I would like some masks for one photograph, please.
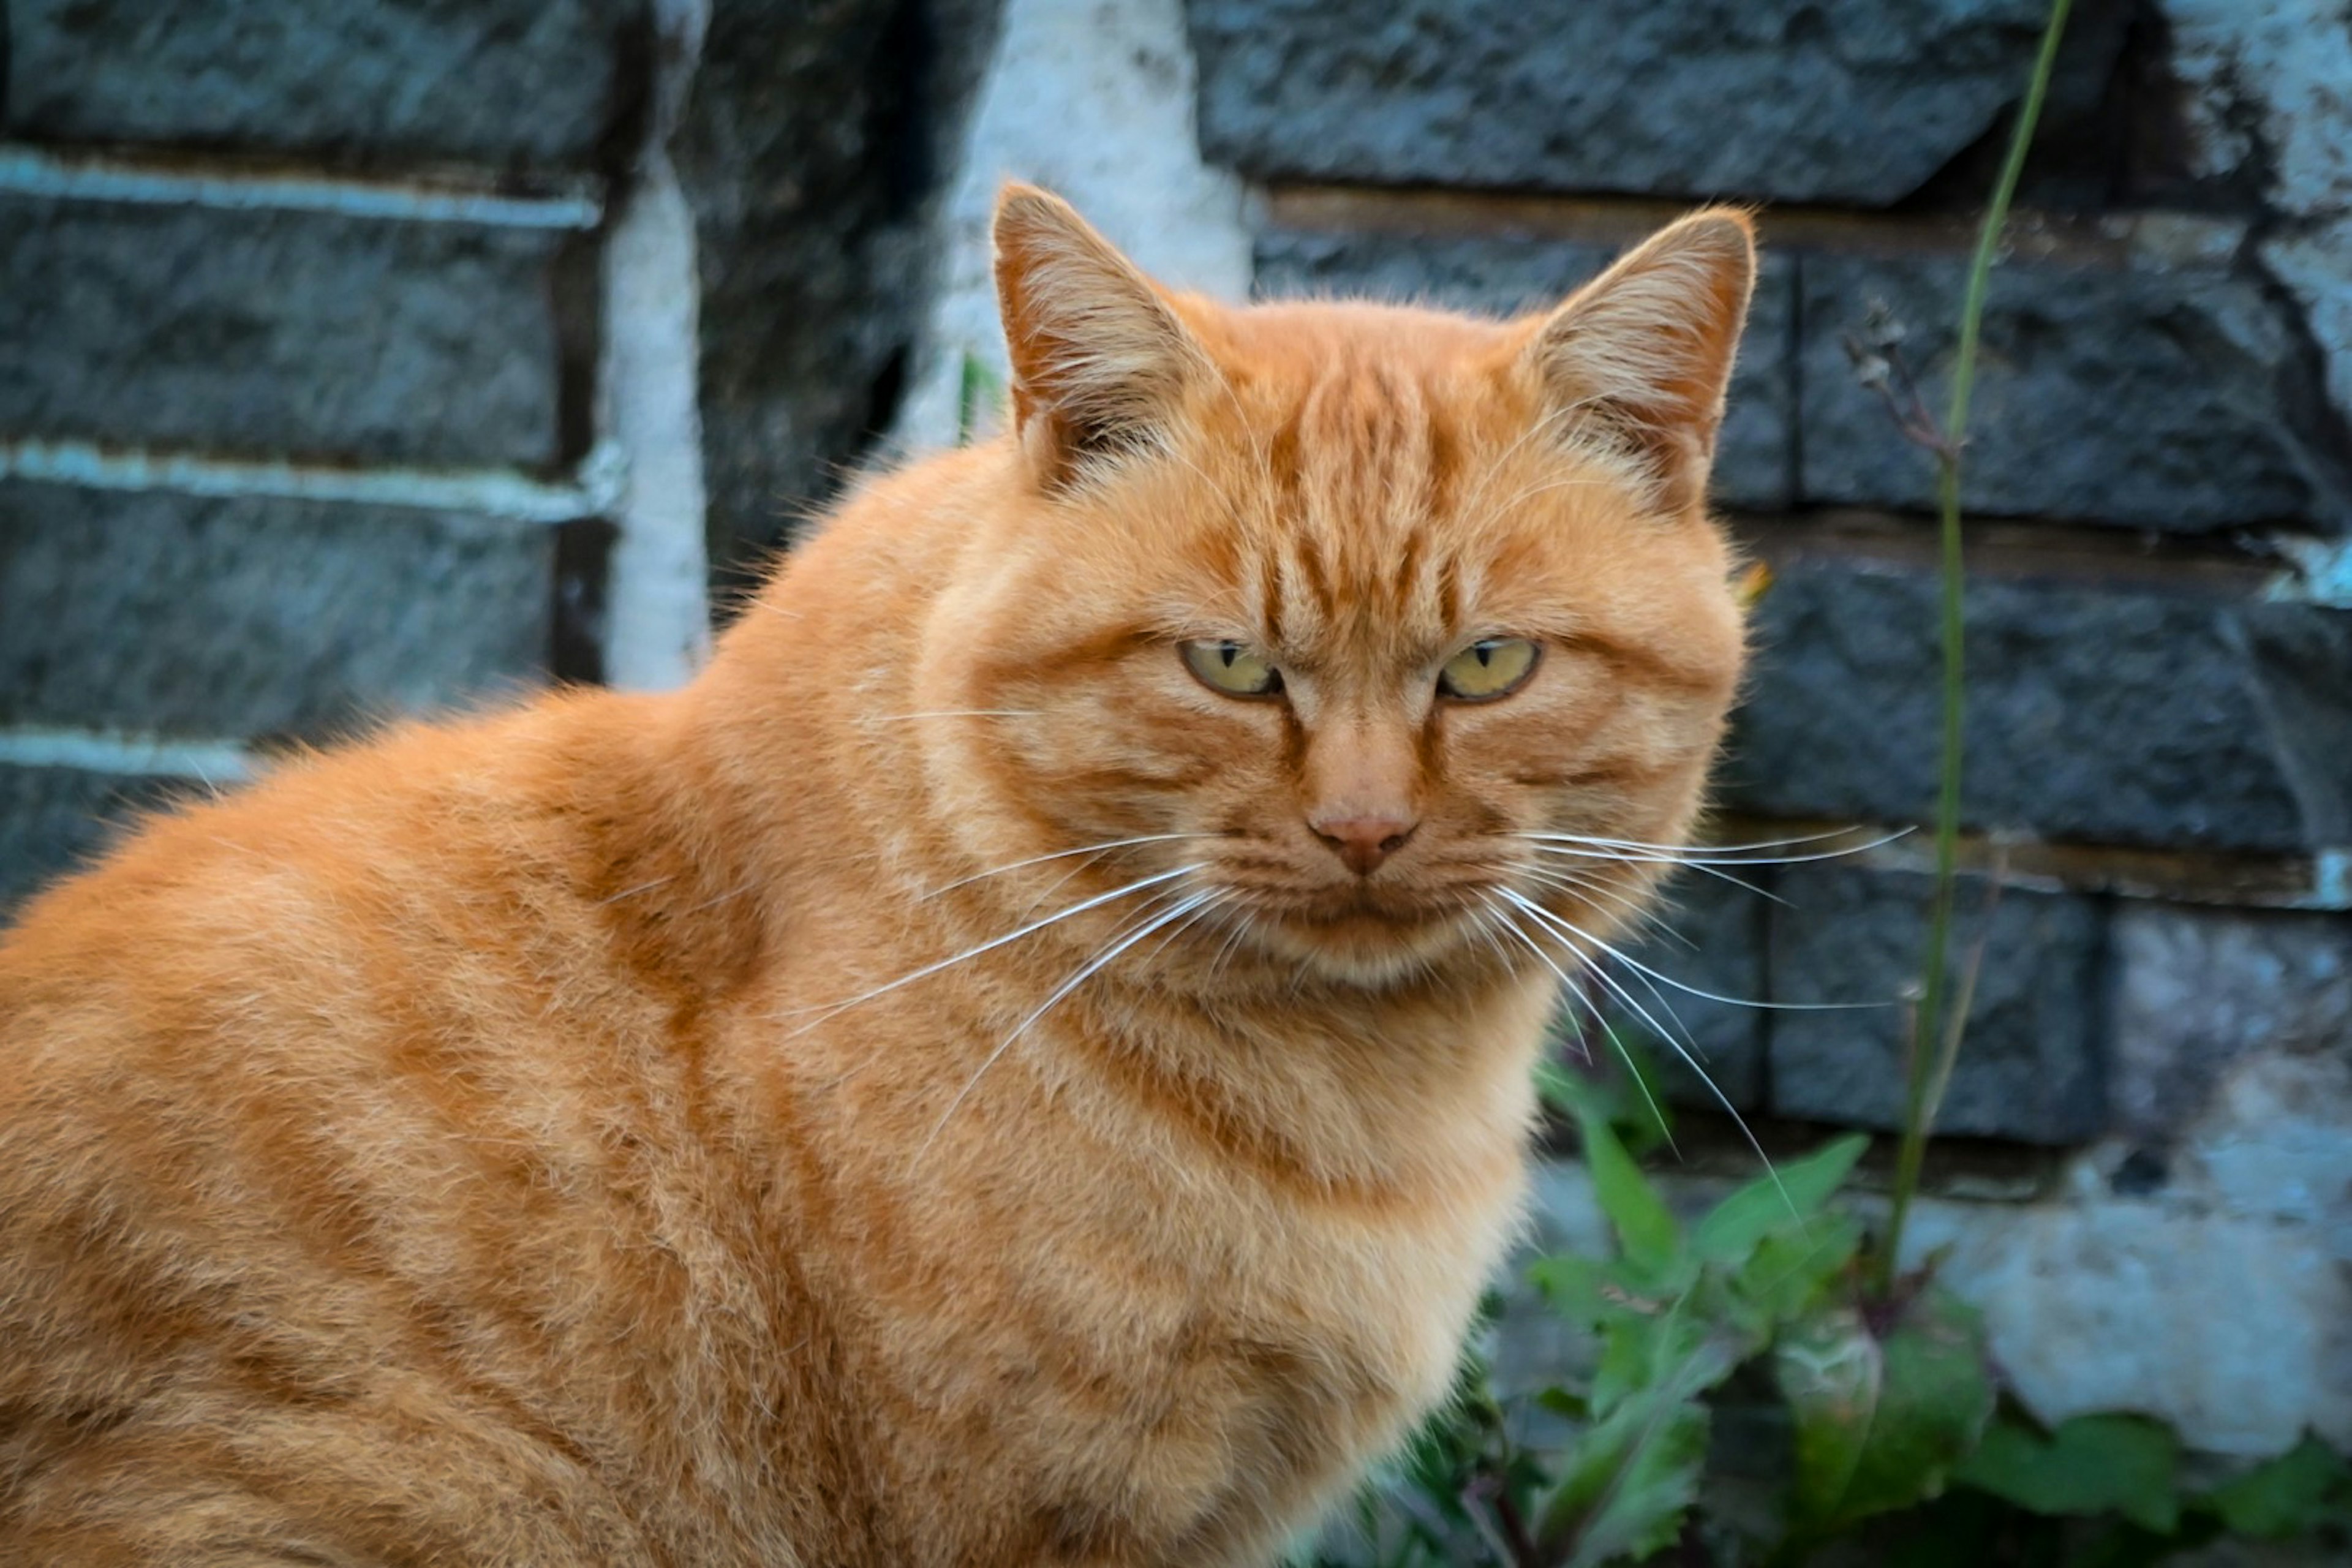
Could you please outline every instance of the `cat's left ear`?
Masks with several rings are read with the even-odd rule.
[[[1737,208],[1709,208],[1678,220],[1627,254],[1541,322],[1527,351],[1565,430],[1593,430],[1635,459],[1661,511],[1677,515],[1703,501],[1729,378],[1753,287],[1756,265],[1752,222]]]
[[[1015,430],[1043,485],[1064,483],[1087,460],[1152,444],[1174,412],[1188,378],[1206,369],[1204,353],[1150,279],[1059,198],[1034,186],[1013,183],[1000,194],[994,223],[995,276],[1013,374],[1012,398]]]

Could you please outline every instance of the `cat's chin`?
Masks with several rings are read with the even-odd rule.
[[[1336,909],[1293,910],[1259,921],[1260,941],[1282,961],[1303,964],[1328,979],[1354,985],[1381,986],[1430,978],[1455,965],[1475,962],[1486,951],[1476,942],[1477,928],[1457,903],[1417,904],[1399,900],[1353,903]]]

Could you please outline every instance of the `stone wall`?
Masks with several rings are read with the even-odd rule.
[[[258,753],[572,678],[666,685],[689,673],[708,636],[710,573],[729,584],[831,487],[895,407],[914,331],[931,167],[987,40],[988,0],[283,0],[167,7],[120,0],[5,0],[0,6],[0,911],[104,841],[111,820],[179,793],[239,778]]]

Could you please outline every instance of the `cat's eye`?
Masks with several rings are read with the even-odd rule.
[[[1461,700],[1478,701],[1498,699],[1517,690],[1533,672],[1539,656],[1536,643],[1523,637],[1482,638],[1459,651],[1443,666],[1437,680],[1441,695]]]
[[[1195,677],[1221,694],[1237,697],[1266,697],[1278,693],[1282,688],[1280,672],[1244,645],[1228,640],[1186,642],[1181,645],[1181,658]]]

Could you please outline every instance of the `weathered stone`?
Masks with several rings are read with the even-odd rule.
[[[1659,5],[1630,0],[1546,6],[1484,0],[1188,0],[1187,12],[1201,65],[1201,134],[1204,152],[1258,177],[1517,186],[1886,204],[1906,196],[1990,129],[2024,83],[2045,12],[2034,0],[1849,0]],[[2091,5],[2069,32],[2070,78],[2102,79],[2120,38],[2119,6]]]
[[[233,212],[0,200],[0,436],[36,436],[370,459],[548,464],[558,458],[558,343],[547,275],[556,240],[546,235],[285,213]]]
[[[2055,586],[1978,576],[1967,589],[1968,666],[1964,816],[1972,827],[2027,829],[2043,837],[2081,842],[2291,850],[2341,842],[2352,783],[2344,739],[2352,721],[2352,615],[2311,606],[2232,604],[2156,593]],[[1929,571],[1813,559],[1787,564],[1757,609],[1757,662],[1721,774],[1726,800],[1755,814],[1900,822],[1927,821],[1937,794],[1939,666],[1936,579]]]
[[[2157,0],[2169,36],[2169,73],[2186,91],[2179,98],[2191,174],[2217,177],[2251,170],[2263,176],[2268,203],[2300,218],[2352,210],[2352,109],[2340,89],[2352,68],[2352,35],[2329,0],[2275,0],[2251,7],[2235,0]]]
[[[646,0],[273,0],[268,5],[154,5],[146,0],[10,0],[5,122],[10,135],[37,140],[185,142],[373,158],[455,159],[509,164],[585,163],[637,90],[633,46],[643,37]]]
[[[701,298],[700,404],[713,568],[725,578],[763,558],[838,482],[890,418],[908,378],[923,278],[922,209],[938,162],[993,30],[994,0],[740,0],[717,6],[674,151],[695,216]]]
[[[1737,1005],[1766,999],[1766,894],[1713,877],[1685,871],[1671,884],[1645,939],[1617,942],[1648,974],[1621,962],[1606,965],[1612,984],[1593,984],[1589,993],[1607,1030],[1588,1023],[1573,1036],[1588,1049],[1604,1053],[1612,1049],[1612,1035],[1631,1044],[1658,1069],[1673,1102],[1706,1111],[1721,1111],[1726,1100],[1743,1113],[1763,1109],[1765,1096],[1765,1016],[1759,1007]]]
[[[1769,1026],[1771,1108],[1781,1115],[1881,1128],[1900,1127],[1906,1100],[1908,1011],[1899,1001],[1915,984],[1925,952],[1928,879],[1918,875],[1799,865],[1784,868],[1775,889],[1786,904],[1770,912],[1769,963],[1770,997],[1780,1003],[1846,1005],[1834,1010],[1776,1012]],[[2077,896],[2005,889],[1986,926],[1981,879],[1962,879],[1952,957],[1956,975],[1984,943],[1967,1036],[1937,1124],[1938,1131],[2045,1143],[2080,1142],[2102,1132],[2107,1116],[2101,1072],[2099,984],[2105,932],[2098,905]]]
[[[0,482],[0,724],[75,726],[211,738],[293,735],[323,740],[404,712],[433,710],[539,681],[548,656],[554,595],[552,531],[539,526],[368,507],[88,491],[47,485]]]
[[[2221,269],[2013,261],[1994,270],[1988,297],[1961,500],[1972,514],[2027,515],[2176,531],[2209,531],[2284,521],[2337,531],[2352,523],[2352,488],[2322,378],[2303,346],[2302,327],[2255,279]],[[1968,263],[1959,256],[1874,257],[1808,255],[1802,263],[1801,492],[1807,500],[1930,509],[1936,475],[1927,454],[1899,434],[1882,398],[1858,377],[1848,343],[1875,336],[1874,316],[1892,321],[1903,334],[1897,352],[1933,410],[1941,412]]]
[[[2352,1274],[2318,1228],[2140,1201],[2105,1199],[2022,1206],[1968,1205],[1928,1198],[1916,1207],[1906,1237],[1906,1265],[1948,1247],[1938,1276],[1982,1310],[1991,1352],[2012,1392],[2045,1423],[2100,1410],[2138,1410],[2173,1426],[2191,1447],[2207,1452],[2263,1458],[2291,1448],[2309,1428],[2337,1447],[2352,1444]]]
[[[2119,908],[2114,921],[2116,1005],[2110,1090],[2119,1131],[2140,1141],[2170,1142],[2205,1106],[2231,1068],[2260,1052],[2285,1056],[2336,1055],[2352,1063],[2352,917],[2335,914],[2266,913],[2129,902]]]
[[[192,781],[120,776],[65,767],[34,767],[0,764],[0,926],[4,926],[30,895],[104,850],[129,818],[202,787]]]
[[[1622,248],[1587,241],[1523,236],[1437,237],[1276,232],[1262,236],[1257,246],[1258,289],[1265,296],[1342,295],[1403,302],[1421,300],[1496,315],[1511,315],[1549,307],[1602,269]],[[1790,428],[1795,395],[1789,346],[1793,342],[1796,267],[1790,256],[1767,254],[1730,391],[1713,476],[1713,493],[1722,503],[1762,510],[1784,507],[1792,492],[1795,449]]]

